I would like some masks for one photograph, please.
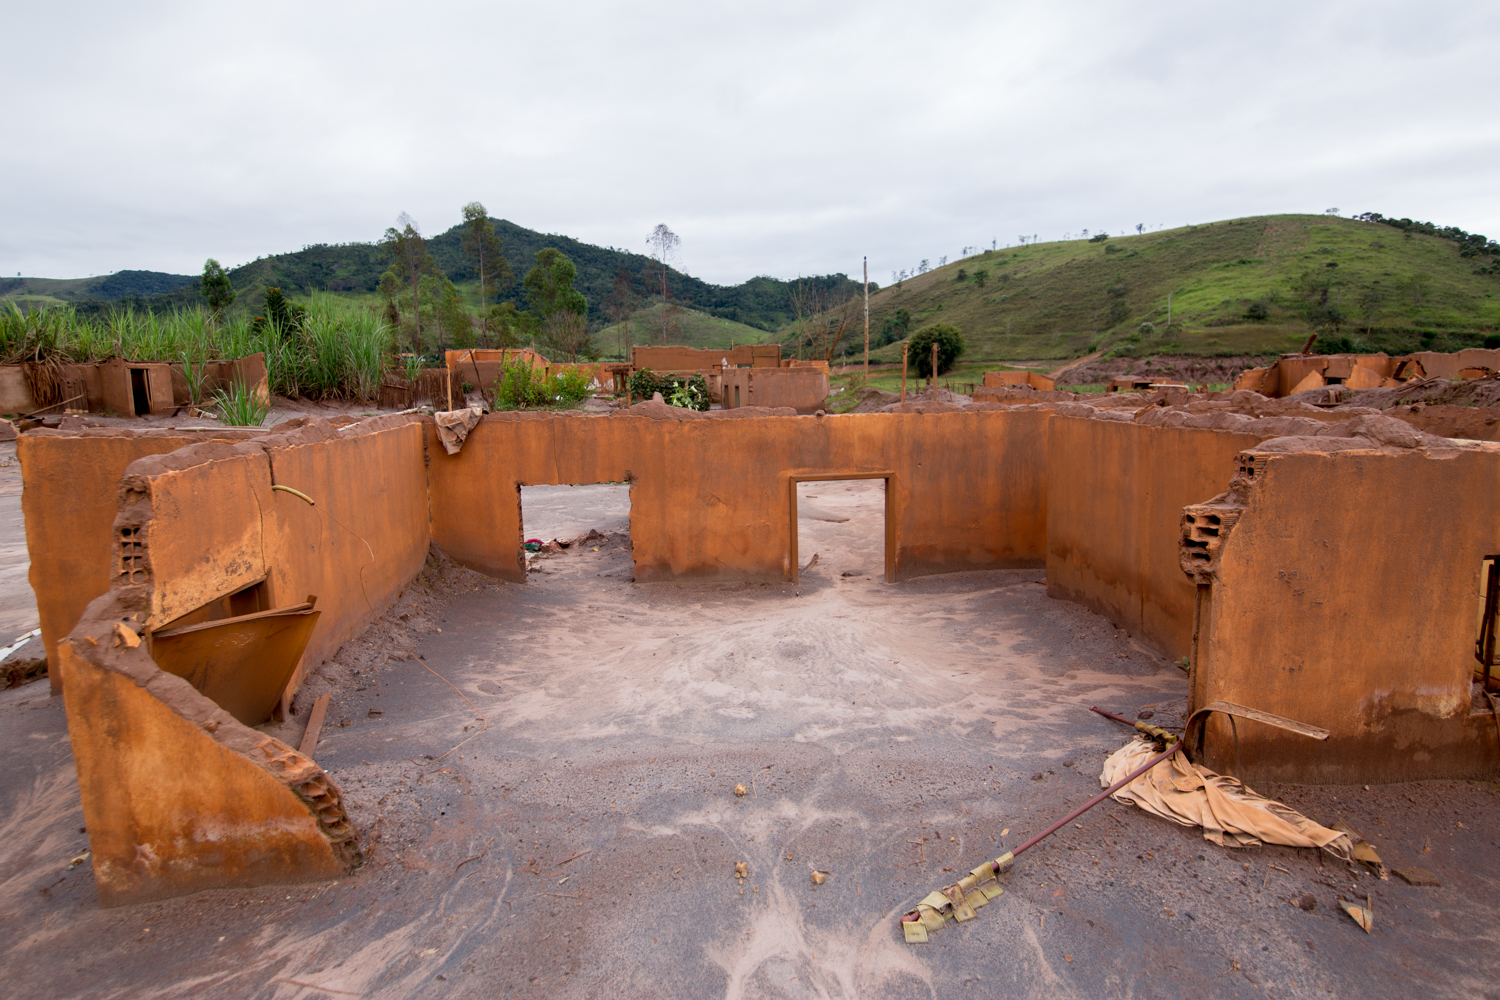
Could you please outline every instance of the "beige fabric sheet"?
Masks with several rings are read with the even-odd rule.
[[[1268,843],[1298,847],[1319,847],[1348,862],[1354,847],[1348,835],[1322,826],[1283,804],[1264,797],[1245,787],[1238,779],[1216,773],[1192,763],[1181,752],[1161,762],[1112,796],[1119,801],[1135,804],[1146,811],[1185,826],[1203,827],[1205,839],[1221,846],[1240,847]],[[1160,752],[1155,743],[1138,737],[1107,758],[1100,777],[1102,787],[1108,788]]]

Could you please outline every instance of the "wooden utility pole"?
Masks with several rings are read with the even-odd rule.
[[[907,367],[909,347],[909,343],[903,343],[902,348],[902,379],[901,398],[900,402],[904,404],[906,400]]]
[[[868,378],[869,362],[869,292],[868,269],[868,259],[866,255],[863,265],[864,287],[864,376]]]

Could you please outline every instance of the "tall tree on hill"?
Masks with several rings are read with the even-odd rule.
[[[512,275],[491,221],[484,206],[475,200],[464,206],[462,212],[465,231],[463,238],[463,251],[475,263],[479,278],[479,304],[481,319],[481,335],[486,343],[489,335],[488,302],[489,287],[497,287],[511,279]]]
[[[555,248],[544,248],[535,254],[535,264],[522,281],[534,310],[541,316],[543,336],[555,350],[574,356],[587,350],[587,302],[583,294],[573,287],[577,274],[576,267],[570,258]]]
[[[223,312],[234,300],[236,296],[228,275],[216,259],[208,258],[205,263],[200,285],[201,294],[208,299],[209,308],[216,318],[221,317]]]
[[[652,257],[660,274],[661,291],[663,311],[662,324],[662,344],[666,345],[671,316],[669,305],[669,295],[668,278],[670,260],[680,245],[680,238],[664,222],[656,226],[648,237],[647,243],[652,249]]]
[[[803,347],[807,348],[809,358],[831,362],[849,332],[857,313],[857,303],[852,291],[844,287],[832,287],[815,279],[798,281],[791,290],[790,300],[798,329],[797,345],[799,356]]]
[[[634,294],[632,278],[628,270],[622,266],[617,271],[611,291],[605,303],[605,312],[608,317],[619,329],[619,342],[622,361],[628,361],[631,342],[630,320],[633,309]]]
[[[412,291],[412,302],[415,325],[415,350],[420,352],[421,342],[421,322],[420,293],[423,275],[436,276],[440,273],[414,221],[403,211],[396,221],[403,228],[389,227],[380,244],[382,250]]]

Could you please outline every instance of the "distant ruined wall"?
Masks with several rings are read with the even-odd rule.
[[[792,576],[789,481],[793,475],[888,472],[896,580],[934,573],[1041,565],[1045,553],[1046,513],[1045,410],[1019,409],[974,413],[833,415],[821,417],[767,416],[747,408],[710,417],[658,404],[645,403],[603,418],[544,414],[493,414],[483,418],[455,457],[429,441],[433,537],[456,561],[517,583],[524,579],[518,486],[631,481],[631,538],[637,581],[689,578],[780,580]]]

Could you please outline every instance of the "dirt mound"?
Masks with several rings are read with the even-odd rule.
[[[1180,381],[1192,383],[1211,383],[1232,384],[1242,371],[1268,363],[1266,359],[1250,356],[1215,358],[1183,356],[1159,356],[1144,358],[1111,358],[1090,362],[1067,371],[1061,381],[1071,385],[1104,384],[1117,377],[1147,376],[1157,381]]]

